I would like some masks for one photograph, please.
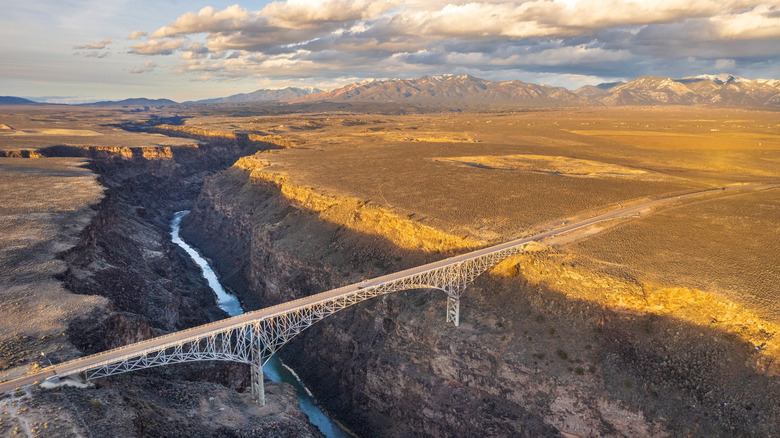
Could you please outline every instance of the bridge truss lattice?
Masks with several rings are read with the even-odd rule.
[[[312,302],[310,297],[286,303],[287,310],[270,314],[261,310],[253,313],[263,313],[256,319],[245,320],[252,313],[233,318],[243,320],[235,325],[203,333],[207,325],[163,336],[159,340],[170,337],[172,342],[156,342],[147,349],[70,372],[69,374],[80,374],[85,381],[137,370],[178,363],[211,360],[221,360],[245,363],[252,366],[252,392],[261,404],[265,404],[262,367],[276,351],[308,327],[334,313],[369,299],[397,291],[434,288],[444,291],[447,295],[446,320],[459,326],[460,299],[463,292],[479,275],[506,258],[523,250],[524,243],[426,270],[409,270],[415,273],[388,281],[379,279],[366,281],[354,287],[345,287],[347,292],[337,293],[340,289],[321,293],[322,299]],[[300,301],[306,304],[289,307]],[[195,332],[190,336],[186,336],[188,332]],[[147,343],[154,340],[141,341]]]

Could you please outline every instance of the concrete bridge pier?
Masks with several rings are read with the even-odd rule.
[[[263,365],[263,350],[264,352],[263,343],[259,337],[254,339],[251,345],[252,359],[250,362],[251,377],[250,375],[251,395],[257,401],[260,406],[265,406],[264,380]]]
[[[252,396],[261,406],[265,406],[264,381],[263,382],[264,375],[262,365],[256,364],[251,364],[251,390]]]

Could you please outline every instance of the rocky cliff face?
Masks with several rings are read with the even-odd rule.
[[[207,143],[187,148],[69,148],[45,151],[49,154],[81,154],[93,158],[92,167],[107,190],[94,218],[81,234],[79,243],[62,255],[68,267],[60,279],[74,293],[105,296],[110,303],[72,324],[66,334],[70,342],[86,355],[225,317],[197,267],[169,238],[169,222],[174,212],[189,207],[206,176],[231,164],[239,155],[254,152],[257,146],[226,141],[218,144]],[[267,384],[269,406],[261,409],[244,390],[248,383],[248,368],[239,364],[209,362],[158,368],[97,381],[94,388],[44,390],[36,386],[16,393],[2,404],[11,403],[19,415],[18,424],[26,425],[42,436],[235,436],[316,437],[321,435],[300,410],[294,390],[286,385]],[[0,422],[0,434],[11,433],[16,422]],[[52,354],[47,357],[55,362],[71,358]]]
[[[771,401],[779,382],[752,366],[751,345],[735,337],[670,316],[660,316],[645,309],[625,309],[594,300],[585,293],[571,292],[572,280],[590,275],[556,252],[542,252],[507,261],[473,283],[461,301],[461,327],[444,324],[445,295],[437,291],[405,291],[377,298],[340,312],[313,326],[279,352],[327,407],[359,434],[369,436],[557,436],[563,433],[587,436],[763,435],[777,433],[777,409]],[[249,308],[256,309],[436,259],[470,245],[432,232],[419,234],[418,248],[397,242],[376,217],[361,215],[362,205],[332,198],[318,207],[306,190],[263,174],[262,165],[243,164],[208,179],[183,233],[214,259],[217,269]],[[643,292],[635,280],[595,273],[589,281],[610,285],[627,296]]]
[[[284,180],[252,172],[264,165],[261,161],[244,158],[231,168],[209,179],[208,185],[201,193],[192,214],[184,220],[183,235],[194,242],[213,258],[226,284],[237,291],[244,302],[251,307],[276,303],[322,291],[323,286],[334,287],[386,272],[414,266],[452,252],[452,248],[466,248],[476,245],[476,241],[462,239],[396,216],[380,208],[355,199],[340,199],[319,195],[309,189],[289,184]],[[383,228],[388,235],[372,233],[377,227]],[[414,250],[415,242],[422,242],[424,250]],[[240,292],[248,286],[255,292],[249,295]]]

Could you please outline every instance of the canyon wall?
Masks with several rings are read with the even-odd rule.
[[[76,245],[61,255],[68,268],[58,277],[71,293],[106,297],[108,304],[74,321],[63,335],[85,355],[226,317],[196,266],[169,238],[170,221],[175,211],[189,208],[206,176],[230,166],[239,156],[257,151],[259,145],[227,140],[183,147],[116,148],[64,146],[42,150],[40,156],[84,156],[92,158],[90,166],[106,190],[93,218],[82,232]],[[266,384],[268,407],[260,408],[247,392],[249,373],[246,365],[222,362],[202,362],[161,367],[98,380],[89,388],[58,388],[46,390],[36,386],[3,397],[2,404],[17,413],[18,421],[0,421],[0,434],[31,430],[42,436],[166,436],[317,437],[321,435],[299,408],[295,390],[287,384]],[[74,352],[67,350],[62,354],[54,353],[46,357],[54,362],[71,359]],[[41,360],[37,351],[31,360]]]
[[[594,297],[592,284],[598,284],[627,300],[640,301],[648,286],[637,280],[580,266],[561,251],[544,249],[509,259],[475,281],[461,300],[461,327],[445,324],[445,295],[439,291],[407,291],[379,297],[340,312],[311,327],[279,351],[284,361],[293,367],[329,411],[363,436],[592,436],[769,435],[778,433],[778,410],[771,397],[779,389],[777,377],[762,371],[752,344],[732,333],[643,307],[625,308]],[[182,233],[213,259],[217,271],[248,309],[256,309],[446,257],[480,244],[427,228],[360,200],[325,196],[285,178],[265,173],[261,153],[207,179]]]

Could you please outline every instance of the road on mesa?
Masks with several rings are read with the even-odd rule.
[[[588,219],[568,224],[528,237],[524,237],[457,256],[364,281],[328,291],[226,319],[161,336],[100,353],[47,367],[37,372],[0,383],[0,393],[58,376],[67,376],[101,364],[115,362],[123,358],[138,357],[149,351],[157,351],[203,337],[213,333],[244,325],[249,322],[266,318],[330,300],[341,295],[346,295],[370,287],[483,256],[488,254],[586,227],[604,221],[621,218],[636,217],[645,210],[682,200],[712,194],[746,190],[754,190],[780,188],[780,184],[753,184],[733,186],[673,196],[617,209]]]

